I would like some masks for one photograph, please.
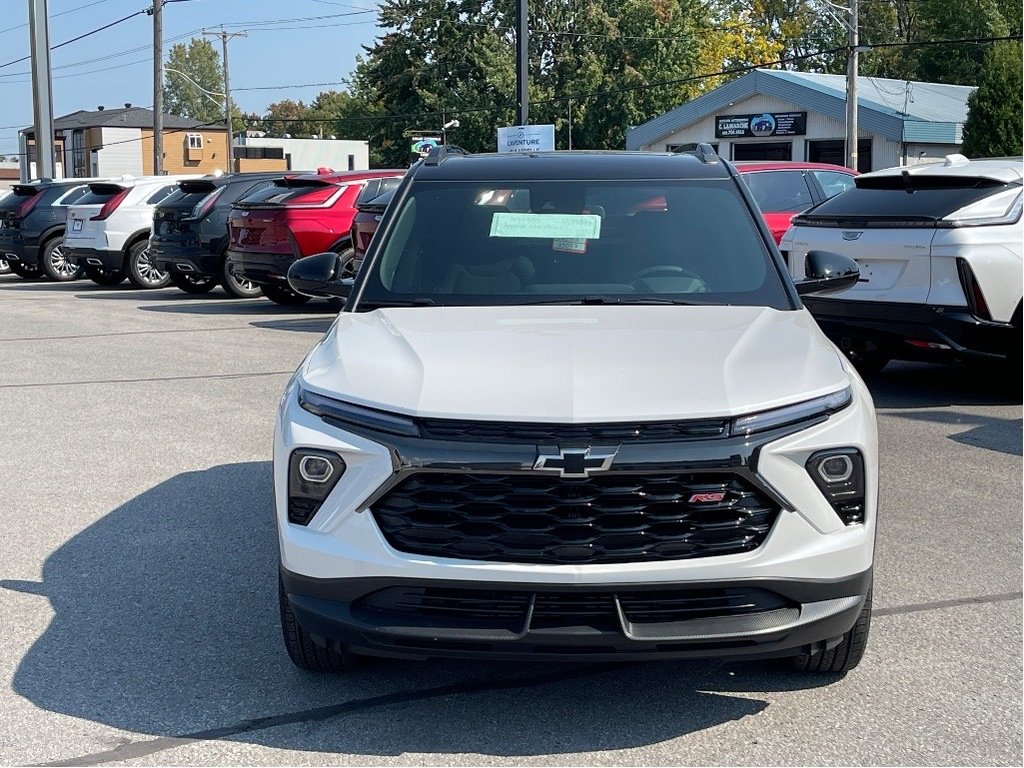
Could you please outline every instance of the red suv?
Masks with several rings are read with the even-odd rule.
[[[740,174],[761,209],[764,218],[777,244],[790,225],[793,217],[814,205],[854,186],[855,171],[841,166],[820,163],[789,161],[737,161],[732,164]]]
[[[289,267],[296,259],[322,252],[332,251],[340,253],[350,248],[350,234],[356,201],[366,184],[374,179],[402,177],[404,170],[387,170],[339,172],[321,168],[317,173],[284,178],[254,191],[235,202],[228,217],[229,242],[227,256],[231,271],[239,277],[260,285],[265,296],[279,304],[303,304],[310,298],[296,293],[288,287],[286,276]]]

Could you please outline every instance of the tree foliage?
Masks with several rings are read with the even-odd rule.
[[[163,93],[164,112],[209,123],[224,122],[223,74],[220,56],[210,41],[204,38],[193,38],[186,43],[177,43],[171,47],[165,66]],[[236,104],[232,100],[233,130],[243,130],[245,123]]]
[[[1022,45],[1016,42],[1003,42],[994,44],[987,49],[977,90],[970,97],[968,102],[969,114],[964,126],[963,153],[970,157],[1016,156],[1022,155],[1022,135],[1024,128],[1022,121]]]

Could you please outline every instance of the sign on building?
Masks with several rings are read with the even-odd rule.
[[[497,132],[497,148],[499,153],[528,152],[553,151],[555,147],[554,132],[554,125],[529,125],[521,126],[498,127]]]
[[[752,115],[720,115],[715,117],[715,138],[736,138],[805,135],[806,129],[807,112],[786,112],[784,113],[764,113]]]

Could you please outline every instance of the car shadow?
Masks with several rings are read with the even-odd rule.
[[[290,306],[279,305],[262,298],[225,300],[220,296],[221,301],[143,306],[138,307],[145,311],[178,314],[223,315],[243,314],[294,315],[331,315],[331,321],[338,311],[325,302],[314,301],[304,305]]]
[[[987,364],[944,365],[904,362],[892,362],[880,373],[866,379],[876,406],[882,409],[901,409],[972,405],[1013,405],[1022,403],[1022,383],[1020,370],[1014,372],[1007,365]]]
[[[276,600],[276,547],[269,462],[247,462],[179,474],[119,506],[59,547],[44,562],[41,582],[2,580],[0,587],[22,593],[21,600],[49,600],[52,622],[18,663],[12,688],[39,708],[141,734],[175,737],[227,739],[288,749],[378,755],[406,753],[536,755],[622,749],[653,744],[762,712],[769,704],[755,692],[796,690],[833,683],[838,678],[789,674],[770,665],[705,661],[580,665],[440,660],[425,662],[371,660],[342,677],[309,675],[292,667],[282,647]]]
[[[940,411],[927,412],[900,412],[895,415],[899,418],[962,427],[962,431],[949,435],[949,440],[971,447],[978,447],[1002,453],[1019,456],[1024,455],[1022,448],[1022,420],[967,413],[959,413]]]

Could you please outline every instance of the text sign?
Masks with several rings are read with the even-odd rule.
[[[530,125],[522,126],[498,127],[497,132],[497,148],[499,153],[531,152],[554,151],[555,146],[554,133],[554,125]]]
[[[715,117],[715,138],[737,138],[805,135],[806,129],[807,112],[786,112],[784,113],[765,113],[750,115],[720,115]]]
[[[550,238],[580,240],[600,238],[601,216],[592,214],[536,214],[505,212],[495,212],[491,219],[490,237],[533,238]]]

